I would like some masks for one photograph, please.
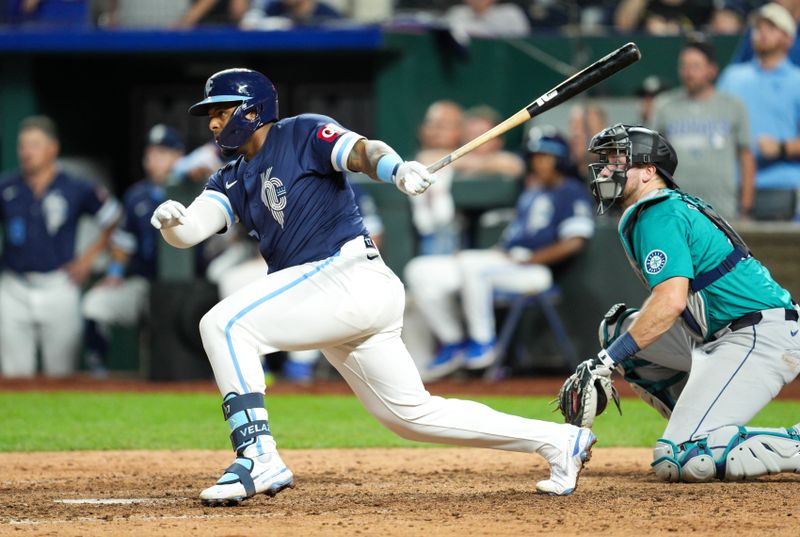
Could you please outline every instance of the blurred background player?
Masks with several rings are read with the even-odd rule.
[[[148,133],[142,164],[146,177],[130,187],[123,198],[124,220],[111,236],[111,259],[105,277],[86,293],[82,306],[85,323],[86,362],[94,376],[103,377],[107,375],[107,358],[109,330],[111,325],[135,326],[146,313],[148,304],[150,283],[157,275],[157,244],[158,234],[149,221],[153,211],[165,198],[164,186],[172,175],[175,165],[184,154],[184,144],[176,129],[162,124],[152,126]]]
[[[80,287],[90,274],[95,257],[105,249],[120,214],[119,204],[104,188],[71,176],[59,170],[56,160],[60,149],[55,123],[45,116],[34,116],[23,120],[19,128],[17,149],[20,169],[0,179],[0,217],[3,233],[3,272],[0,278],[0,362],[3,377],[31,377],[37,372],[37,350],[41,351],[43,373],[49,376],[64,376],[75,372],[82,333],[80,310]],[[98,239],[81,253],[76,253],[76,236],[79,220],[83,215],[92,216],[102,231]]]
[[[650,75],[643,79],[641,84],[635,93],[639,99],[639,119],[642,124],[649,124],[652,119],[653,108],[656,97],[668,89],[664,81],[656,75]]]
[[[530,170],[525,180],[525,190],[519,198],[515,218],[504,234],[502,245],[490,250],[467,250],[451,256],[422,256],[411,260],[404,271],[409,292],[441,344],[441,351],[424,370],[423,378],[437,379],[461,368],[480,369],[489,366],[495,359],[496,330],[493,309],[493,290],[532,294],[539,293],[551,287],[553,280],[552,268],[579,253],[594,232],[593,211],[587,188],[565,172],[571,168],[568,143],[553,127],[533,127],[526,146]],[[467,327],[465,335],[457,306],[459,297]]]
[[[452,165],[454,172],[454,180],[467,179],[484,176],[501,176],[514,179],[522,177],[525,171],[525,163],[520,156],[510,151],[504,150],[504,141],[502,137],[496,137],[455,161]],[[461,135],[459,146],[471,141],[497,125],[501,119],[498,113],[492,107],[481,105],[469,109],[464,112]]]
[[[593,134],[604,127],[607,123],[607,114],[603,106],[596,102],[589,101],[582,103],[576,104],[571,107],[569,113],[569,129],[568,140],[570,151],[570,158],[573,165],[573,173],[587,184],[589,180],[588,165],[596,156],[591,154],[586,150]]]
[[[748,215],[752,207],[755,191],[754,179],[755,161],[750,146],[750,129],[746,110],[743,103],[736,97],[716,90],[714,85],[718,72],[715,49],[712,44],[704,40],[693,39],[686,42],[679,56],[679,76],[683,86],[667,92],[656,98],[653,113],[652,128],[664,135],[681,155],[681,175],[685,178],[680,187],[690,194],[699,196],[712,205],[718,213],[728,220]]]
[[[231,4],[230,8],[234,17],[241,13],[241,27],[247,29],[289,29],[294,27],[313,26],[342,19],[342,14],[338,11],[324,2],[314,0],[230,0]]]
[[[446,14],[446,19],[456,37],[464,36],[488,38],[495,37],[511,38],[525,36],[530,33],[530,24],[528,18],[522,8],[514,3],[499,3],[495,0],[464,0],[461,4],[450,7]]]

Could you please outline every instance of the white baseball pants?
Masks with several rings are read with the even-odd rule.
[[[515,263],[500,250],[468,250],[452,256],[421,256],[413,259],[406,267],[405,274],[410,291],[421,312],[440,341],[446,344],[459,343],[465,339],[458,304],[459,295],[469,337],[477,342],[487,343],[496,337],[493,294],[495,290],[519,293],[535,294],[552,287],[552,274],[547,266]]]
[[[37,347],[41,345],[43,374],[54,377],[70,375],[75,371],[82,334],[82,319],[80,313],[80,290],[63,271],[21,274],[5,271],[0,278],[0,370],[4,377],[33,377],[37,372]]]
[[[764,318],[760,323],[733,332],[726,328],[719,332],[715,341],[701,345],[697,345],[685,325],[679,321],[658,340],[638,353],[637,357],[661,366],[665,369],[654,369],[652,380],[661,380],[679,371],[689,371],[689,377],[680,393],[668,424],[662,437],[677,444],[706,437],[710,431],[731,425],[745,425],[765,406],[776,397],[782,387],[793,380],[800,372],[800,339],[797,321],[785,321],[783,308],[762,311]],[[638,311],[623,322],[623,334],[638,315]],[[637,368],[636,373],[648,380],[648,368]]]
[[[328,259],[285,269],[268,275],[221,301],[204,316],[200,324],[201,335],[222,395],[265,391],[264,376],[258,356],[278,350],[302,350],[318,348],[341,374],[370,413],[391,430],[405,438],[422,441],[540,453],[549,459],[562,450],[570,431],[570,426],[500,413],[476,402],[432,396],[425,390],[417,370],[400,337],[404,304],[404,286],[379,257],[377,250],[367,247],[360,236],[345,244],[338,254]]]
[[[108,325],[114,324],[126,326],[135,326],[148,307],[148,298],[150,286],[149,282],[146,278],[139,276],[132,276],[125,279],[115,286],[97,285],[91,288],[85,295],[83,299],[82,310],[85,318],[100,323]]]

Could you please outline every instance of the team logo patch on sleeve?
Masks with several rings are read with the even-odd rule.
[[[318,138],[326,141],[331,142],[335,140],[345,132],[343,128],[333,123],[329,123],[320,128],[317,134]]]
[[[645,271],[649,274],[658,274],[663,269],[667,262],[667,255],[661,250],[656,249],[648,253],[645,260]]]

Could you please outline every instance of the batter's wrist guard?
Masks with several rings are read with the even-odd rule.
[[[395,153],[390,153],[382,156],[378,161],[376,168],[376,176],[382,181],[388,183],[394,183],[395,176],[400,165],[403,163],[403,159]]]

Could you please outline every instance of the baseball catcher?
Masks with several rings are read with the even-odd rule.
[[[654,446],[652,469],[664,481],[706,482],[713,479],[740,480],[782,472],[800,472],[800,424],[785,428],[759,428],[746,425],[800,370],[800,345],[797,304],[752,254],[737,232],[707,203],[680,190],[673,177],[679,160],[671,144],[658,132],[638,126],[616,124],[594,135],[588,150],[599,156],[599,162],[591,165],[593,194],[602,214],[619,201],[624,209],[619,224],[619,235],[630,265],[651,293],[639,311],[619,303],[607,313],[600,325],[601,353],[579,365],[575,374],[566,381],[558,399],[560,408],[568,422],[588,426],[616,395],[609,374],[617,369],[641,398],[668,420],[667,427]]]

